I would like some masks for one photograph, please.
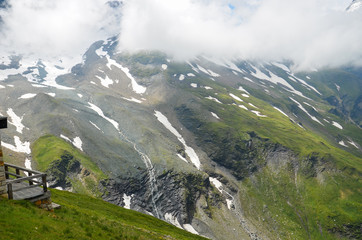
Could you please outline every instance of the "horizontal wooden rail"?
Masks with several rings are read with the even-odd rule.
[[[12,168],[21,170],[25,172],[29,172],[28,173],[30,172],[34,174],[45,174],[41,172],[35,170],[29,169],[22,167],[7,163],[4,163],[4,166],[12,167]]]
[[[41,183],[41,182],[36,180],[32,180],[32,178],[41,178],[44,174],[31,175],[31,176],[26,177],[16,174],[9,172],[5,172],[8,174],[12,176],[18,177],[16,178],[18,179],[11,180],[7,180],[7,182],[14,182],[12,183],[16,182],[27,181],[34,183]],[[18,181],[16,180],[21,179]]]
[[[5,171],[6,181],[8,188],[8,197],[9,199],[13,199],[13,193],[19,191],[27,189],[31,189],[31,188],[43,186],[43,193],[47,192],[47,187],[46,180],[47,174],[37,171],[25,168],[10,164],[6,163],[4,165],[5,167]],[[13,184],[20,183],[20,182],[29,181],[29,185],[28,186],[15,189],[13,189]],[[20,170],[24,172],[24,175],[26,172],[28,176],[24,176],[20,174]],[[11,172],[10,173],[9,168],[13,168],[14,169],[16,173]],[[10,176],[16,177],[14,178],[10,178]],[[37,180],[41,177],[41,181]]]

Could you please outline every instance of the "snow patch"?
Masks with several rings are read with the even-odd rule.
[[[248,108],[246,106],[242,105],[239,105],[237,106],[248,111]]]
[[[67,141],[71,143],[76,147],[82,151],[83,151],[82,146],[82,142],[80,138],[81,137],[75,137],[73,140],[73,141],[69,138],[64,135],[60,134],[60,137]]]
[[[188,73],[187,76],[190,77],[195,77],[196,75],[192,73]]]
[[[186,78],[185,77],[182,73],[179,77],[179,80],[182,81]]]
[[[199,70],[195,67],[189,62],[187,60],[188,65],[190,65],[190,66],[193,70],[194,71],[198,73],[199,73]]]
[[[32,170],[31,164],[31,160],[26,157],[25,159],[24,166],[25,164],[25,168]],[[28,176],[28,172],[24,172],[26,176]]]
[[[103,57],[105,57],[108,53],[107,52],[103,50],[103,46],[102,46],[95,51],[95,52],[98,56],[102,58]]]
[[[216,73],[209,69],[206,71],[208,71],[210,76],[215,77],[220,77],[220,75]]]
[[[133,197],[133,194],[129,196],[127,196],[124,192],[123,197],[124,208],[129,209],[130,209],[132,197]]]
[[[21,73],[25,71],[26,71],[26,67],[24,66],[19,67],[21,68],[16,69],[12,68],[8,69],[1,69],[0,72],[0,81],[2,81],[6,79],[10,76],[12,75],[16,75]]]
[[[332,125],[342,130],[343,128],[340,124],[334,121],[332,121]]]
[[[212,116],[218,119],[220,119],[217,114],[216,114],[212,112],[211,111]]]
[[[244,79],[248,81],[253,82],[253,80],[251,80],[251,79],[247,77],[243,77]]]
[[[48,95],[52,97],[55,97],[56,95],[56,93],[45,93]]]
[[[287,72],[290,72],[290,69],[285,65],[280,63],[274,62],[272,62],[273,65],[277,67],[282,69],[283,70]]]
[[[289,97],[292,101],[296,103],[300,109],[308,115],[312,120],[317,122],[323,126],[324,126],[318,119],[310,114],[299,102],[294,99],[290,97]]]
[[[208,86],[204,86],[205,89],[208,90],[212,90],[213,88]]]
[[[114,120],[105,116],[102,110],[97,106],[89,102],[87,103],[91,106],[90,107],[86,106],[89,108],[93,110],[100,116],[111,123],[118,131],[119,125],[115,120]]]
[[[7,111],[7,113],[11,119],[13,121],[9,121],[9,125],[10,124],[16,127],[16,131],[22,134],[22,132],[25,127],[22,123],[23,117],[23,116],[21,117],[17,116],[14,112],[12,108],[9,108]]]
[[[134,92],[138,94],[142,94],[146,92],[147,88],[140,85],[136,82],[135,78],[131,75],[129,70],[127,67],[123,67],[122,65],[117,63],[116,61],[112,59],[107,55],[107,59],[108,61],[107,66],[111,71],[111,66],[113,65],[117,67],[122,70],[131,81],[132,88]]]
[[[265,74],[257,68],[251,65],[251,66],[255,72],[256,73],[252,72],[251,71],[251,75],[259,79],[268,80],[269,82],[270,78],[270,77]]]
[[[210,70],[206,69],[201,66],[197,64],[196,64],[198,69],[202,72],[203,72],[208,75],[212,77],[220,77],[220,75]]]
[[[340,91],[340,86],[336,84],[335,85],[337,89],[337,91]]]
[[[298,83],[297,82],[297,80],[290,76],[287,77],[294,82]]]
[[[163,70],[165,70],[169,67],[165,64],[162,64],[161,66]]]
[[[224,192],[223,191],[222,187],[222,183],[217,179],[215,178],[209,177],[209,181],[217,188],[220,193]]]
[[[309,106],[315,110],[317,112],[319,112],[314,106],[306,102],[302,102],[306,105]]]
[[[343,142],[345,141],[339,141],[338,143],[343,146],[345,147],[349,147]]]
[[[177,154],[178,157],[182,160],[186,162],[188,162],[187,159],[184,158],[181,154]]]
[[[306,98],[302,93],[294,89],[287,81],[282,78],[281,78],[269,71],[268,72],[270,76],[270,77],[257,68],[253,66],[252,67],[255,71],[255,73],[251,72],[253,73],[250,74],[257,78],[264,80],[266,80],[276,85],[279,83],[287,88],[286,90],[298,95]]]
[[[26,94],[24,94],[17,99],[29,99],[34,97],[38,94],[28,93]]]
[[[109,85],[112,85],[114,83],[112,79],[110,79],[106,74],[105,78],[99,77],[101,76],[96,76],[96,78],[97,78],[101,81],[101,85],[102,85],[107,88],[109,88]]]
[[[205,98],[211,100],[212,100],[218,103],[222,104],[222,102],[221,102],[216,98],[209,96]]]
[[[37,84],[30,84],[34,87],[39,88],[45,88],[48,86]]]
[[[25,153],[27,154],[31,154],[30,146],[30,142],[21,142],[20,138],[18,136],[14,136],[14,140],[15,146],[12,145],[4,142],[1,142],[1,144],[2,146],[15,152]]]
[[[61,135],[59,136],[67,141],[72,142],[69,138],[61,134]]]
[[[190,87],[197,88],[197,84],[195,83],[191,83],[190,85],[192,86]]]
[[[231,93],[228,94],[233,98],[238,101],[243,102],[243,100]]]
[[[234,70],[232,71],[237,73],[238,72],[243,73],[242,69],[241,71],[240,68],[236,66],[236,64],[229,60],[225,59],[224,60],[224,61],[226,65],[228,68]]]
[[[320,95],[322,95],[317,89],[309,84],[303,80],[299,78],[295,77],[297,76],[291,75],[300,82],[307,87],[308,87]]]
[[[191,224],[184,224],[183,226],[185,230],[189,232],[194,234],[199,235],[199,233],[193,228]]]
[[[81,97],[82,99],[83,95],[79,93],[77,94],[80,99]]]
[[[227,198],[226,200],[227,202],[227,206],[230,211],[231,208],[234,204],[234,199],[232,195],[226,191],[225,191],[223,186],[221,182],[217,179],[215,178],[209,177],[209,181],[214,185],[221,194],[225,193],[230,199]]]
[[[251,103],[247,103],[254,108],[258,109],[258,107],[257,107]]]
[[[233,201],[229,199],[226,199],[227,206],[229,210],[231,209],[233,205]]]
[[[79,138],[81,137],[75,137],[72,143],[74,143],[72,144],[80,150],[83,151],[82,146],[83,144],[81,139]]]
[[[142,101],[137,99],[133,97],[132,98],[120,97],[123,99],[131,102],[142,103]]]
[[[356,143],[351,140],[349,141],[347,142],[356,148],[359,149],[359,148]]]
[[[289,118],[289,116],[283,112],[283,111],[276,107],[272,107],[281,113],[285,116]]]
[[[160,122],[172,133],[173,133],[184,146],[186,155],[188,155],[191,161],[195,166],[198,169],[200,169],[200,161],[196,153],[193,148],[189,147],[186,143],[182,136],[171,124],[168,120],[166,116],[164,116],[161,112],[157,111],[156,110],[154,115],[157,117],[157,118],[159,122]]]
[[[239,86],[238,90],[244,92],[245,92],[245,93],[250,95],[250,93],[241,86]]]
[[[251,110],[251,112],[255,114],[259,117],[268,117],[266,115],[262,115],[259,111]]]
[[[172,214],[170,213],[166,213],[164,216],[165,220],[175,226],[181,229],[182,229],[182,227],[178,221],[176,217],[172,216]]]
[[[64,90],[74,90],[74,88],[64,86],[60,85],[56,82],[56,78],[61,75],[63,75],[69,73],[72,66],[61,68],[53,63],[54,62],[46,61],[42,61],[42,63],[44,66],[44,68],[47,73],[46,77],[44,77],[45,82],[42,82],[42,84],[59,89]]]
[[[101,131],[102,131],[96,124],[91,121],[89,121],[95,128]]]

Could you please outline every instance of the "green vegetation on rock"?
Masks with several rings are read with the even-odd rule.
[[[37,169],[41,171],[48,172],[52,177],[57,178],[58,181],[66,181],[70,183],[74,192],[98,196],[101,194],[98,189],[99,180],[107,178],[106,176],[94,163],[90,158],[80,151],[64,140],[51,135],[47,135],[38,139],[32,146],[33,159],[37,165]],[[74,174],[80,174],[79,179],[75,176],[70,178],[66,173],[72,173],[72,169]]]

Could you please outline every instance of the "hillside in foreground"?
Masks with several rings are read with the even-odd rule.
[[[62,206],[61,209],[57,209],[53,212],[45,211],[26,201],[12,201],[4,199],[0,199],[0,226],[0,235],[2,240],[19,239],[85,239],[168,239],[205,239],[205,238],[189,233],[165,222],[153,217],[134,211],[125,209],[97,199],[83,195],[62,191],[52,189],[52,200]]]

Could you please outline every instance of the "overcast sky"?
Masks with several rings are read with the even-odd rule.
[[[164,51],[176,59],[183,60],[202,54],[217,57],[234,57],[248,59],[281,61],[285,59],[293,60],[299,69],[350,64],[362,65],[362,9],[348,13],[345,10],[352,0],[187,0],[130,0],[124,1],[123,7],[114,9],[108,6],[105,0],[9,0],[11,8],[0,12],[4,23],[0,25],[0,53],[11,52],[21,54],[35,54],[42,58],[64,55],[81,55],[95,41],[120,33],[119,49],[136,50],[147,49]]]

